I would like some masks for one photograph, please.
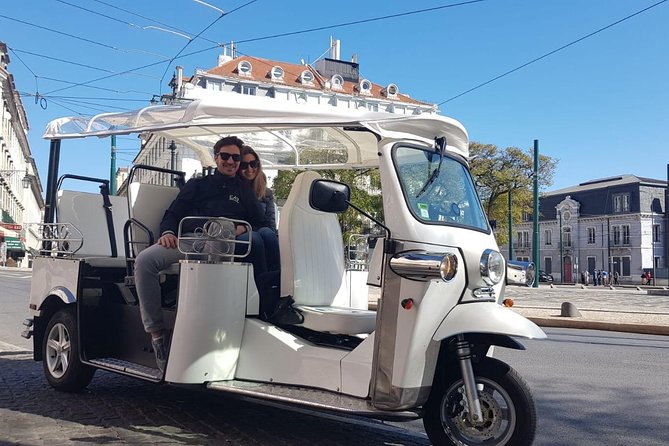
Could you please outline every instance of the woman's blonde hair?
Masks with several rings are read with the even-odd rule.
[[[258,164],[257,170],[257,174],[255,178],[252,182],[252,187],[258,199],[265,199],[267,192],[267,178],[263,171],[261,161],[258,155],[253,148],[247,145],[243,145],[241,149],[241,153],[242,159],[245,155],[249,154],[253,155]]]

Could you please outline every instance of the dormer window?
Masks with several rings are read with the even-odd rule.
[[[338,74],[334,74],[331,79],[331,83],[332,89],[339,90],[343,89],[344,81],[342,76]]]
[[[300,75],[301,83],[307,85],[313,85],[314,76],[312,72],[308,70],[304,70]]]
[[[371,94],[372,84],[369,80],[365,79],[364,79],[360,81],[360,92],[363,94]]]
[[[271,70],[270,74],[273,81],[283,81],[284,79],[284,71],[282,67],[278,66],[274,66]]]
[[[392,98],[396,98],[399,91],[397,86],[398,85],[390,83],[382,92],[386,97]]]
[[[240,62],[239,63],[237,67],[238,74],[244,76],[251,76],[252,72],[252,64],[248,61],[244,60]]]

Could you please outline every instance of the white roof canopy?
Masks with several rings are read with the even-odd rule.
[[[208,153],[211,159],[211,149],[216,141],[226,135],[237,135],[259,152],[267,163],[275,167],[303,165],[299,157],[307,151],[312,151],[310,159],[322,159],[322,165],[349,167],[378,165],[378,139],[400,139],[432,144],[435,137],[445,136],[448,144],[447,150],[468,158],[468,135],[463,126],[456,120],[434,114],[407,116],[305,104],[293,104],[274,99],[233,94],[226,101],[199,100],[177,105],[160,105],[129,112],[100,114],[92,117],[69,117],[56,119],[48,124],[44,134],[45,139],[65,139],[91,137],[103,137],[136,133],[164,137],[191,148],[199,153]]]

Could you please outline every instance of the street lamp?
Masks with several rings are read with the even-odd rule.
[[[28,173],[27,169],[24,171],[19,169],[15,169],[13,170],[0,170],[0,177],[10,176],[15,173],[19,172],[21,173],[25,172],[25,174],[21,181],[24,189],[29,189],[31,185],[32,181],[31,175]]]

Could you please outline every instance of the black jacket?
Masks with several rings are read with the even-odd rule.
[[[164,215],[160,227],[161,235],[167,232],[177,234],[179,223],[184,217],[198,216],[223,217],[240,220],[245,220],[253,226],[262,224],[264,217],[259,201],[249,186],[243,183],[237,176],[231,177],[226,176],[217,171],[215,174],[198,178],[191,178],[183,187]],[[182,232],[191,232],[201,224],[194,219],[193,223],[182,227]]]

